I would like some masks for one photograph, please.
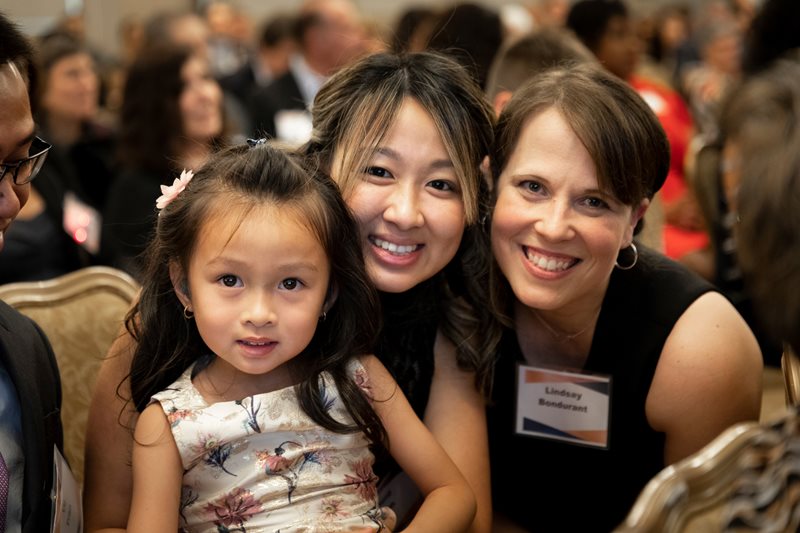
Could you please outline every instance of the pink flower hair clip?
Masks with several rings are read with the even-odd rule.
[[[160,185],[162,195],[157,198],[156,202],[156,206],[160,211],[168,205],[184,190],[193,177],[194,175],[192,171],[184,169],[179,178],[176,178],[171,186]]]

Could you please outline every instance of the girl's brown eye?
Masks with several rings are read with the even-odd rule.
[[[294,290],[298,287],[299,283],[299,281],[295,278],[287,278],[281,282],[281,286],[286,289],[289,290]]]

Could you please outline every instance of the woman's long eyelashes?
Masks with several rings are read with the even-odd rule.
[[[523,180],[518,185],[526,191],[531,193],[538,194],[542,193],[544,189],[543,185],[537,181],[529,180]]]
[[[368,166],[364,172],[369,175],[379,177],[389,177],[392,175],[385,168],[374,166]]]
[[[457,185],[447,180],[436,179],[429,182],[429,186],[437,190],[445,192],[457,192]]]
[[[593,197],[588,197],[584,199],[584,203],[589,207],[596,209],[605,209],[609,208],[609,204],[601,198]]]

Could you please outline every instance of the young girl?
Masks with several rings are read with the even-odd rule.
[[[133,455],[133,496],[127,531],[229,531],[376,531],[382,528],[370,447],[384,445],[427,496],[407,531],[463,531],[471,521],[475,510],[474,496],[457,469],[417,417],[391,377],[375,357],[367,355],[377,330],[378,302],[365,270],[355,224],[333,181],[319,174],[308,174],[289,156],[260,142],[222,152],[193,177],[187,172],[159,198],[157,232],[149,247],[142,295],[126,322],[137,342],[130,377],[133,404],[142,412],[136,425]]]

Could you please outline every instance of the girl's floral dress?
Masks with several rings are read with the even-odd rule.
[[[182,530],[189,532],[334,532],[379,530],[381,525],[376,489],[377,479],[372,470],[374,458],[362,433],[338,434],[322,428],[308,417],[300,407],[293,387],[248,397],[242,400],[221,402],[208,405],[193,385],[190,368],[169,388],[153,396],[161,405],[170,422],[173,435],[179,450],[184,470],[180,515]],[[326,405],[335,419],[352,424],[331,377],[324,375]],[[366,387],[366,370],[355,360],[349,370],[359,385]]]

